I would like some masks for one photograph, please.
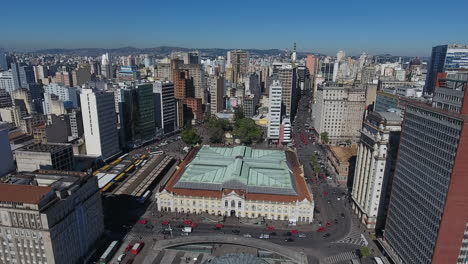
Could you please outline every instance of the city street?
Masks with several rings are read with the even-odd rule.
[[[137,242],[144,242],[145,246],[140,254],[136,256],[127,255],[126,259],[134,258],[136,264],[141,262],[146,252],[158,240],[182,236],[182,229],[185,220],[189,219],[199,225],[188,235],[233,234],[258,238],[263,234],[270,234],[268,241],[277,244],[294,248],[308,255],[311,263],[317,263],[321,260],[326,260],[331,263],[356,257],[355,251],[370,243],[369,246],[373,252],[378,252],[377,248],[365,233],[363,227],[359,224],[351,213],[346,189],[337,185],[333,179],[323,179],[316,176],[310,163],[310,156],[314,155],[314,151],[318,152],[317,158],[325,161],[326,157],[323,147],[318,144],[308,140],[310,133],[306,133],[306,128],[305,124],[310,122],[310,115],[309,108],[310,96],[304,95],[300,101],[297,116],[293,126],[293,132],[298,140],[303,132],[307,136],[307,145],[300,140],[296,141],[296,150],[304,169],[304,173],[314,198],[316,209],[314,222],[311,224],[288,227],[284,221],[266,221],[269,225],[275,227],[275,231],[266,231],[266,225],[257,225],[242,223],[236,218],[229,218],[223,223],[225,227],[215,231],[215,225],[220,222],[214,217],[206,215],[184,215],[167,212],[158,212],[154,196],[144,205],[132,209],[139,212],[139,219],[133,219],[132,227],[127,233],[119,250],[116,254],[115,259],[121,254],[128,245]],[[149,151],[162,150],[167,155],[180,159],[186,154],[182,151],[186,145],[175,135],[159,142],[131,152],[131,155],[145,153]],[[317,232],[318,227],[325,227],[325,232]],[[287,234],[294,229],[298,230],[298,234]],[[163,146],[159,145],[163,141],[169,144]],[[291,238],[295,241],[287,242],[286,238]],[[171,224],[163,224],[164,220]],[[139,220],[145,220],[144,225]],[[204,127],[198,130],[203,131]]]

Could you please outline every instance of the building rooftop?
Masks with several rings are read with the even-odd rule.
[[[386,121],[389,122],[396,122],[400,123],[404,120],[403,119],[399,113],[393,112],[375,112],[379,115]]]
[[[180,169],[175,172],[164,187],[168,191],[179,195],[221,198],[223,194],[227,194],[233,192],[245,196],[247,200],[256,200],[286,202],[301,201],[306,200],[313,201],[307,188],[301,167],[294,152],[275,150],[255,149],[241,146],[232,148],[226,147],[213,148],[208,146],[195,147],[179,165]]]
[[[70,144],[54,143],[48,143],[46,144],[38,143],[36,144],[28,145],[17,150],[18,151],[40,152],[55,152],[60,151],[67,148],[70,148],[71,146]]]
[[[354,146],[350,147],[345,147],[333,146],[329,146],[330,149],[339,160],[341,162],[348,162],[348,161],[352,156],[356,156],[357,154],[357,147]]]
[[[73,186],[78,186],[83,182],[90,178],[91,176],[84,172],[83,172],[48,170],[39,170],[29,173],[22,173],[16,174],[11,177],[4,183],[0,183],[0,202],[10,202],[30,204],[39,204],[47,196],[47,201],[57,196],[61,198],[65,198],[77,189]],[[54,195],[47,195],[52,192],[54,192]],[[59,194],[55,193],[57,190]]]
[[[174,188],[212,189],[210,190],[233,189],[243,189],[249,192],[258,193],[296,194],[293,185],[291,177],[291,172],[287,163],[285,152],[277,150],[254,149],[243,146],[238,146],[233,148],[219,147],[212,147],[204,145],[199,151],[196,156],[186,168],[179,181],[175,184]]]
[[[50,187],[45,187],[29,185],[13,184],[0,184],[0,202],[10,202],[30,204],[39,204],[40,200],[54,189]]]

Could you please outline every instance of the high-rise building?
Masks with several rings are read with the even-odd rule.
[[[6,90],[2,89],[0,89],[0,108],[9,107],[11,107],[13,105],[11,96],[10,95]]]
[[[60,100],[64,102],[65,108],[77,108],[78,106],[78,91],[76,87],[69,87],[62,84],[55,83],[51,83],[51,84],[44,86],[44,93],[47,94],[52,94],[57,95]]]
[[[11,64],[11,67],[12,73],[15,89],[24,88],[29,88],[29,84],[34,84],[35,82],[35,76],[33,67],[31,66],[24,65],[22,66],[15,62]]]
[[[83,119],[83,124],[87,154],[100,157],[104,160],[106,160],[116,155],[120,152],[118,135],[117,130],[117,120],[113,93],[101,91],[99,92],[95,92],[91,89],[83,89],[80,96],[81,102],[81,107]]]
[[[344,143],[348,140],[355,142],[359,141],[361,127],[364,116],[364,112],[366,108],[366,90],[362,88],[357,88],[329,83],[331,84],[320,85],[315,96],[315,101],[312,107],[312,118],[313,126],[319,134],[327,132],[330,143],[335,144]]]
[[[156,124],[158,128],[162,128],[164,134],[167,134],[173,132],[177,129],[177,115],[176,100],[174,96],[174,83],[167,81],[158,81],[153,84],[153,92],[155,100],[155,114]]]
[[[391,185],[395,168],[401,131],[401,127],[402,119],[399,114],[388,112],[370,112],[364,122],[359,143],[352,189],[352,208],[354,212],[371,233],[380,233],[385,225],[385,221],[390,195]]]
[[[179,69],[183,70],[187,70],[189,74],[189,76],[193,78],[194,93],[194,97],[197,98],[202,99],[202,103],[206,105],[206,97],[207,83],[202,66],[201,64],[183,64],[179,66]]]
[[[280,137],[279,142],[281,145],[285,145],[291,142],[292,140],[291,136],[292,134],[292,127],[290,119],[288,117],[284,117],[286,118],[283,118],[280,128]]]
[[[450,111],[459,112],[461,111],[464,94],[464,91],[468,81],[468,73],[464,74],[455,74],[439,73],[435,85],[436,87],[433,98],[433,106],[439,108],[444,109]]]
[[[314,55],[310,54],[308,54],[306,58],[306,67],[309,69],[310,75],[314,76],[316,72],[316,57]]]
[[[6,54],[3,48],[0,48],[0,70],[6,71],[7,69],[8,71],[8,66],[7,61]]]
[[[91,68],[89,64],[84,64],[72,71],[72,78],[74,86],[80,86],[91,80]]]
[[[140,77],[140,73],[135,66],[121,66],[118,72],[117,73],[117,79],[120,81],[129,81],[129,82],[133,81],[137,81]]]
[[[282,98],[282,94],[283,88],[281,82],[278,80],[274,80],[270,87],[269,98],[269,114],[268,127],[267,136],[270,141],[278,141],[280,136],[281,114]]]
[[[11,92],[17,88],[15,85],[15,83],[13,77],[12,71],[11,69],[7,71],[0,72],[0,89],[5,90],[9,93],[11,94]]]
[[[15,165],[10,144],[9,135],[9,128],[8,124],[4,122],[0,122],[0,156],[3,158],[0,158],[0,178],[6,175],[6,174],[15,170]]]
[[[58,71],[60,72],[56,72],[54,78],[54,83],[57,83],[65,85],[71,87],[73,86],[73,81],[71,73],[67,71]]]
[[[210,102],[211,114],[213,115],[223,110],[223,101],[225,86],[225,82],[224,77],[212,76],[210,80],[210,95],[211,99]]]
[[[249,54],[247,51],[239,50],[234,50],[229,52],[229,61],[232,66],[232,73],[233,83],[239,83],[242,79],[242,77],[248,73],[249,63]]]
[[[468,45],[452,44],[454,45],[444,45],[436,46],[432,48],[431,59],[428,70],[426,82],[424,88],[424,92],[430,94],[434,92],[437,76],[437,74],[445,72],[450,73],[464,72],[468,72]]]
[[[40,83],[44,81],[44,79],[48,77],[48,70],[47,66],[39,65],[35,65],[37,66],[33,66],[35,77],[35,81],[36,83]]]
[[[296,113],[299,99],[299,91],[297,85],[297,75],[296,68],[292,67],[292,65],[286,64],[279,67],[277,73],[278,79],[281,83],[282,89],[282,114],[287,116],[291,118],[291,121],[293,121]]]
[[[460,112],[450,111],[438,108],[439,104],[437,96],[433,102],[436,107],[412,100],[406,105],[397,161],[384,237],[385,241],[391,248],[390,252],[395,254],[401,263],[439,264],[452,263],[465,263],[468,259],[468,193],[465,189],[468,185],[467,168],[468,146],[468,86],[465,86]]]
[[[133,148],[137,147],[155,138],[156,129],[154,113],[155,113],[155,107],[153,95],[153,86],[150,82],[146,84],[141,84],[124,92],[123,113],[123,120],[126,140],[125,140],[128,147]]]
[[[245,117],[250,118],[252,118],[255,114],[256,107],[255,100],[255,95],[246,95],[243,100],[243,104],[242,106],[243,112]]]
[[[104,77],[108,79],[112,79],[113,77],[113,71],[112,66],[111,55],[108,53],[106,53],[101,56],[101,73]]]
[[[53,143],[42,144],[42,143],[28,145],[14,151],[14,153],[18,171],[30,172],[41,169],[46,169],[64,171],[73,170],[74,164],[73,149],[71,144]]]
[[[0,184],[0,202],[1,228],[0,239],[4,242],[0,243],[0,263],[80,263],[87,257],[104,231],[104,226],[101,193],[98,187],[97,178],[85,173],[76,172],[40,171],[33,173],[25,173],[13,176],[9,182]]]

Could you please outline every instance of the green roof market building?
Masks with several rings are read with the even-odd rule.
[[[229,147],[213,147],[206,145],[194,148],[180,164],[165,186],[160,189],[156,196],[158,200],[158,210],[188,213],[203,213],[250,218],[264,217],[265,219],[286,220],[293,222],[312,222],[314,202],[304,180],[302,168],[299,163],[295,152],[290,151],[266,149],[257,149],[243,146]]]

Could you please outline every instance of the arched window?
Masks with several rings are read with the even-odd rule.
[[[252,205],[252,211],[255,211],[255,205]]]
[[[235,201],[233,199],[231,202],[231,207],[235,207]]]

